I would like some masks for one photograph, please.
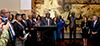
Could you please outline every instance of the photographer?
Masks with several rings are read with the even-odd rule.
[[[9,34],[8,31],[9,27],[9,23],[8,22],[5,26],[4,23],[0,23],[0,46],[6,46],[9,38]]]

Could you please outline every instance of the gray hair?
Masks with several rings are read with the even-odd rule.
[[[98,20],[98,16],[94,15],[93,17],[96,17]]]
[[[1,13],[4,9],[8,10],[6,8],[2,8],[0,11],[0,16],[1,14]]]

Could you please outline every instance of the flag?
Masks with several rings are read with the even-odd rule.
[[[8,20],[9,24],[9,30],[8,30],[10,34],[11,39],[12,39],[13,42],[15,34],[15,33],[9,21]],[[1,17],[2,22],[5,22],[5,18],[4,17],[0,15]]]

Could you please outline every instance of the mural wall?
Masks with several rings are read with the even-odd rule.
[[[69,21],[67,20],[68,14],[69,12],[75,12],[75,16],[79,17],[80,12],[83,12],[83,17],[85,17],[85,16],[89,18],[90,21],[90,18],[92,18],[93,15],[96,15],[100,17],[100,0],[35,0],[35,1],[33,1],[33,3],[32,3],[32,8],[34,9],[32,11],[34,13],[38,15],[38,14],[42,16],[45,16],[45,14],[46,12],[50,12],[51,13],[51,17],[53,18],[53,17],[57,17],[61,15],[64,19],[66,22],[67,25]],[[82,20],[80,20],[75,23],[80,24]],[[36,4],[34,5],[34,4]],[[34,6],[34,7],[33,7]]]

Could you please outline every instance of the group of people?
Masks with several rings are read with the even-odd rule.
[[[1,9],[0,14],[0,18],[1,16],[0,20],[1,24],[0,22],[1,26],[0,30],[1,29],[4,29],[2,30],[1,30],[0,34],[2,35],[0,37],[2,37],[0,40],[0,45],[4,45],[7,46],[5,45],[10,46],[37,46],[35,45],[39,42],[36,41],[41,41],[42,37],[41,39],[41,31],[37,31],[35,27],[38,26],[52,26],[52,25],[57,27],[57,30],[53,31],[53,33],[52,40],[55,41],[56,45],[60,43],[60,39],[61,35],[60,37],[60,31],[62,31],[62,40],[64,43],[64,30],[65,22],[62,18],[61,16],[58,18],[54,17],[53,20],[50,16],[50,13],[48,12],[44,15],[47,15],[45,17],[41,17],[39,14],[36,19],[36,14],[32,15],[28,15],[28,19],[26,19],[26,15],[25,14],[21,14],[17,13],[15,16],[12,14],[9,13],[11,12],[7,9]],[[5,25],[6,26],[8,26],[7,30],[6,28]],[[4,23],[3,25],[2,27],[2,23]],[[5,44],[1,44],[1,42],[3,43]]]
[[[84,20],[81,24],[81,33],[83,38],[83,42],[84,44],[82,45],[87,46],[87,42],[89,37],[91,37],[93,42],[93,46],[100,46],[99,42],[100,40],[100,22],[98,17],[94,15],[92,19],[91,18],[91,22],[90,20],[89,22],[87,17],[84,17]]]
[[[60,41],[61,43],[60,39],[61,35],[60,37],[60,32],[62,32],[62,42],[64,42],[64,30],[65,22],[62,17],[63,16],[59,16],[59,18],[55,17],[53,19],[50,17],[50,13],[48,12],[44,15],[46,15],[45,17],[41,17],[39,14],[36,19],[36,14],[32,15],[28,15],[28,19],[26,19],[26,15],[24,14],[20,14],[18,13],[14,16],[12,13],[11,15],[8,9],[1,9],[0,14],[0,46],[36,46],[37,42],[38,44],[40,40],[41,42],[42,37],[41,39],[42,35],[41,37],[41,31],[36,31],[38,30],[34,27],[39,26],[52,26],[52,25],[57,27],[57,30],[53,31],[52,41],[56,42],[55,43],[55,45],[60,45]],[[83,39],[83,44],[84,42],[83,46],[87,46],[87,41],[90,33],[92,38],[93,36],[93,43],[94,41],[93,45],[95,46],[99,46],[100,36],[100,30],[99,32],[100,28],[100,23],[97,16],[92,16],[94,17],[90,20],[92,21],[88,21],[88,18],[86,17],[84,17],[84,21],[81,23],[81,32]],[[70,13],[70,11],[67,19],[71,22],[69,24],[70,34],[70,42],[68,43],[72,44],[72,32],[74,32],[74,43],[76,43],[76,25],[75,21],[78,20],[82,19],[82,13],[80,13],[80,17],[78,18],[76,17],[74,12]],[[43,44],[42,42],[41,44]]]
[[[93,38],[92,41],[93,39],[93,46],[100,46],[99,42],[100,40],[100,22],[98,17],[94,15],[92,19],[90,20],[92,21],[88,21],[88,18],[86,17],[85,16],[84,20],[81,25],[81,31],[83,39],[83,43],[85,43],[82,45],[87,46],[87,41],[89,37],[89,36]]]
[[[81,32],[83,40],[83,46],[87,46],[87,42],[89,37],[94,38],[92,39],[93,41],[93,46],[100,46],[99,42],[100,40],[100,23],[99,18],[95,15],[91,18],[90,22],[87,17],[84,17],[83,22],[81,24]],[[74,32],[73,37],[74,35],[74,43],[76,43],[76,22],[75,24],[76,20],[78,20],[82,19],[82,12],[80,13],[80,17],[78,18],[76,17],[74,12],[70,13],[70,11],[67,19],[71,22],[69,23],[70,35],[70,42],[68,43],[72,44],[72,32]],[[70,17],[70,15],[71,15],[71,16]]]

